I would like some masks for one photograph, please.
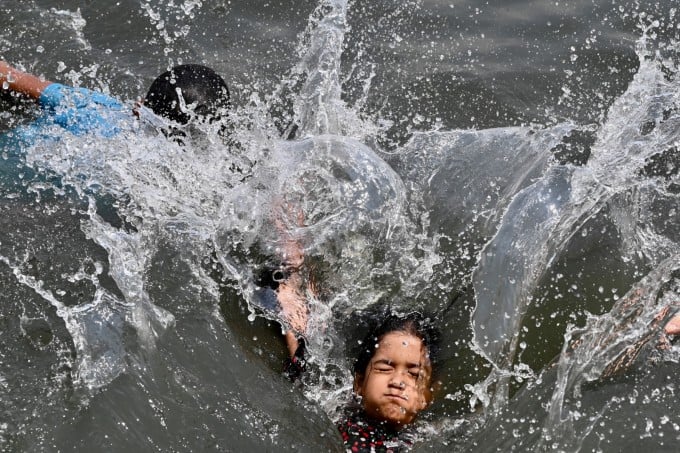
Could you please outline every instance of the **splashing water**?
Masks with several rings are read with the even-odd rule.
[[[539,449],[557,448],[577,452],[604,414],[612,410],[609,405],[590,407],[593,412],[588,418],[578,404],[584,398],[579,389],[582,384],[606,376],[623,349],[646,344],[658,329],[650,333],[648,325],[661,325],[652,321],[666,304],[677,308],[675,290],[666,293],[659,288],[672,280],[678,254],[676,196],[669,189],[676,176],[670,156],[680,138],[676,111],[679,91],[675,77],[663,72],[661,61],[648,55],[646,38],[642,38],[638,46],[641,62],[640,68],[628,90],[611,108],[607,120],[599,130],[588,165],[581,167],[553,166],[541,179],[518,194],[505,212],[495,236],[486,246],[474,275],[477,304],[473,319],[476,348],[494,367],[480,395],[494,412],[502,412],[508,404],[509,383],[513,377],[522,377],[522,366],[514,365],[523,324],[541,280],[569,246],[577,233],[588,238],[599,231],[589,226],[605,210],[619,233],[619,249],[610,251],[636,261],[641,268],[655,270],[618,303],[618,308],[600,318],[590,318],[585,327],[568,333],[557,371],[557,384],[548,408],[548,418],[539,424],[544,439],[537,444]],[[579,346],[570,350],[575,331],[579,333]],[[657,209],[664,205],[669,215],[659,216]],[[630,317],[630,328],[620,327]]]
[[[437,315],[447,340],[442,378],[448,400],[458,361],[470,332],[472,349],[491,365],[491,376],[475,378],[469,370],[468,392],[460,399],[485,402],[487,425],[471,433],[471,445],[487,450],[510,446],[516,437],[503,418],[509,410],[518,410],[517,435],[528,449],[584,449],[607,417],[616,411],[615,388],[586,408],[584,398],[630,345],[645,339],[639,364],[643,371],[655,345],[648,334],[661,306],[675,306],[677,258],[677,177],[672,159],[678,148],[678,89],[673,62],[649,51],[645,36],[637,48],[641,66],[629,88],[610,109],[601,125],[578,126],[567,122],[547,127],[518,126],[479,130],[423,130],[385,152],[376,144],[392,123],[366,113],[375,72],[361,75],[364,97],[351,106],[343,99],[342,60],[348,35],[349,5],[343,0],[322,1],[311,14],[299,50],[299,60],[264,102],[256,92],[231,114],[230,123],[192,126],[181,144],[159,132],[167,124],[155,117],[130,118],[120,135],[110,139],[66,136],[28,148],[14,172],[39,172],[7,199],[34,198],[42,214],[71,210],[78,239],[60,263],[36,269],[37,242],[3,239],[0,260],[20,288],[37,299],[35,313],[19,301],[23,346],[58,357],[46,385],[51,407],[36,423],[18,418],[0,430],[1,444],[27,450],[42,444],[66,445],[75,437],[88,446],[157,449],[238,449],[333,448],[337,443],[331,419],[345,402],[351,384],[344,333],[350,314],[387,299],[399,310],[426,308]],[[256,270],[280,260],[281,238],[274,213],[281,205],[294,206],[305,222],[289,222],[286,232],[300,241],[313,273],[318,270],[328,291],[310,306],[309,348],[315,373],[301,399],[273,370],[278,326],[255,327],[261,315],[254,296]],[[561,357],[543,373],[522,362],[531,310],[555,311],[560,301],[541,294],[561,264],[583,244],[596,245],[607,228],[615,231],[609,253],[635,270],[626,276],[635,287],[603,315],[585,315],[584,326],[568,328]],[[168,17],[193,18],[216,6],[194,1],[161,4],[167,14],[148,4],[142,6],[169,56],[196,27],[168,28]],[[583,166],[560,163],[554,151],[578,133],[594,137],[589,161]],[[461,422],[435,406],[433,420],[435,442],[455,442]],[[70,407],[69,392],[76,393],[76,428],[93,434],[72,434],[67,427],[49,431]],[[72,17],[78,46],[98,46],[87,34],[86,14],[79,12],[58,17]],[[467,286],[475,305],[470,322],[451,294]],[[268,117],[274,98],[289,92],[291,107],[283,119]],[[675,411],[652,421],[669,434]],[[74,251],[85,244],[99,260],[83,259]],[[90,413],[100,420],[97,430],[81,429]],[[2,367],[0,388],[7,388],[14,374]],[[511,387],[520,380],[531,382],[511,400]],[[624,301],[645,290],[636,309]],[[217,133],[225,126],[232,126],[230,141]],[[111,433],[109,444],[97,437],[98,430]],[[89,66],[87,76],[97,78],[99,67]],[[459,332],[450,322],[462,312]],[[289,125],[282,138],[276,120]],[[61,335],[53,311],[67,332]],[[533,389],[543,400],[526,397]],[[51,206],[46,192],[60,201]],[[669,44],[663,52],[678,54]]]
[[[309,349],[321,367],[342,344],[331,323],[334,313],[348,312],[368,306],[400,282],[416,287],[428,274],[412,272],[423,264],[409,259],[418,238],[411,238],[412,227],[404,210],[406,190],[399,176],[368,146],[344,134],[349,128],[366,133],[360,127],[343,123],[350,111],[340,99],[339,68],[347,4],[333,1],[324,7],[324,16],[312,29],[306,54],[296,71],[306,76],[294,110],[301,140],[285,141],[276,138],[272,130],[239,131],[238,138],[248,137],[238,147],[230,146],[218,137],[219,124],[195,126],[184,144],[169,141],[155,129],[159,119],[143,116],[139,121],[131,118],[120,135],[107,141],[85,137],[65,137],[57,143],[41,143],[26,151],[26,164],[59,174],[61,183],[75,188],[80,196],[89,200],[88,220],[82,223],[83,232],[107,251],[111,275],[126,302],[117,303],[127,311],[116,323],[93,321],[94,325],[108,324],[112,332],[98,333],[119,345],[125,328],[134,327],[136,338],[148,350],[153,349],[156,339],[175,321],[171,315],[152,301],[145,276],[156,256],[169,241],[182,252],[179,258],[208,287],[212,286],[204,269],[196,266],[212,253],[227,272],[223,278],[236,284],[241,294],[251,303],[254,289],[253,272],[266,261],[276,260],[280,234],[271,214],[283,203],[300,209],[305,225],[290,225],[289,233],[299,240],[308,256],[322,258],[331,270],[324,284],[334,290],[329,299],[311,309]],[[103,387],[124,370],[125,354],[121,345],[107,364],[92,360],[84,351],[97,341],[90,335],[78,329],[75,320],[69,330],[77,345],[79,377],[85,378],[87,369],[111,370],[109,376],[86,381],[92,387]],[[97,197],[110,193],[121,199],[116,214],[130,224],[126,229],[113,228],[97,214]],[[108,304],[91,303],[92,316],[108,317]],[[317,401],[329,407],[338,406],[336,389]],[[256,115],[261,112],[245,110],[235,115]]]

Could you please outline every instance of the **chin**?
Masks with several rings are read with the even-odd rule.
[[[413,421],[414,417],[403,413],[401,407],[391,407],[383,411],[383,419],[390,425],[396,428],[401,428],[406,425]]]

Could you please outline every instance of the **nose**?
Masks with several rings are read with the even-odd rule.
[[[396,374],[393,374],[389,382],[389,385],[394,388],[396,388],[402,390],[407,386],[399,374],[395,373]]]

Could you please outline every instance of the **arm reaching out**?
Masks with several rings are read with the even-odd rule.
[[[33,99],[38,100],[46,87],[53,83],[31,74],[23,72],[11,66],[4,61],[0,60],[0,84],[3,90],[8,90],[26,95]]]
[[[315,295],[313,284],[309,283],[305,286],[303,279],[297,269],[278,285],[277,292],[277,298],[281,308],[281,319],[285,329],[285,340],[289,357],[284,367],[285,374],[293,381],[300,377],[306,368],[306,348],[304,336],[306,334],[309,316],[308,297]]]
[[[306,333],[308,318],[308,312],[307,301],[302,286],[302,278],[298,273],[294,273],[286,280],[280,283],[277,291],[277,295],[281,308],[281,315],[288,325],[285,337],[290,356],[293,357],[299,346],[299,341],[298,336]]]
[[[278,283],[277,296],[281,309],[281,315],[285,330],[285,341],[290,357],[286,372],[293,381],[304,371],[304,362],[305,344],[303,338],[307,331],[309,315],[308,297],[317,295],[312,281],[304,279],[301,273],[301,268],[304,263],[304,251],[300,239],[295,232],[296,229],[304,226],[304,214],[298,205],[281,200],[275,204],[273,220],[279,236],[279,252],[281,256],[282,265],[286,270],[287,277]]]

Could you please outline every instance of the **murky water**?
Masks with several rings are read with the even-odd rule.
[[[673,2],[416,1],[238,2],[168,1],[99,3],[6,0],[0,4],[0,57],[47,78],[101,90],[133,105],[156,75],[176,63],[199,62],[215,68],[229,82],[234,102],[228,141],[218,135],[219,124],[196,127],[182,145],[163,136],[154,116],[130,117],[124,132],[110,139],[51,131],[57,138],[19,149],[4,142],[0,170],[0,270],[2,318],[0,358],[0,449],[10,451],[112,450],[177,451],[312,451],[341,449],[333,421],[350,396],[350,350],[362,335],[358,311],[388,301],[397,308],[425,309],[436,314],[444,338],[436,402],[419,423],[422,439],[415,451],[565,451],[678,450],[680,415],[676,406],[678,345],[659,346],[661,309],[678,310],[678,150],[680,138],[677,5]],[[291,385],[280,373],[285,352],[278,327],[254,306],[254,271],[275,260],[282,241],[272,213],[284,205],[297,207],[306,222],[288,224],[288,232],[301,243],[324,294],[312,301],[310,331],[311,370],[304,387]],[[0,120],[4,132],[32,120],[33,108],[3,99]]]

